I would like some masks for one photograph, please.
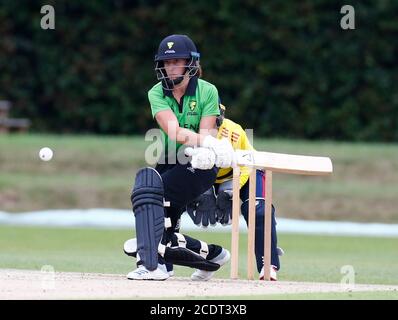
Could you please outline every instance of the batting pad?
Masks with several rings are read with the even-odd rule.
[[[136,176],[135,185],[132,191],[131,198],[132,206],[136,221],[137,251],[144,266],[149,270],[155,270],[158,266],[158,246],[162,237],[164,229],[164,192],[162,178],[156,170],[150,167],[139,170]]]

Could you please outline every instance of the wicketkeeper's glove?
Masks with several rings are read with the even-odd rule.
[[[216,205],[217,206],[216,213],[217,222],[218,222],[224,226],[232,224],[232,206],[233,184],[233,180],[227,180],[219,185],[217,198]]]
[[[217,207],[216,212],[217,221],[223,225],[223,226],[230,225],[232,222],[232,190],[223,190],[218,193],[216,204]]]
[[[194,223],[198,226],[207,227],[210,225],[215,226],[217,221],[216,218],[216,200],[213,186],[211,188],[201,195],[191,203],[187,205],[187,212],[191,218]]]

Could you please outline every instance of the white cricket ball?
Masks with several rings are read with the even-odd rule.
[[[49,148],[47,147],[45,147],[40,150],[39,155],[40,159],[44,161],[50,161],[52,159],[53,155],[53,151]]]

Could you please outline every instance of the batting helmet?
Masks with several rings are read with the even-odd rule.
[[[168,36],[162,40],[159,46],[157,54],[155,56],[155,70],[158,80],[161,80],[163,88],[167,90],[172,90],[174,86],[182,82],[184,76],[187,71],[190,78],[194,76],[198,73],[199,67],[200,55],[194,43],[188,36],[176,34]],[[164,67],[164,61],[171,59],[186,59],[187,61],[184,74],[175,79],[169,78]]]

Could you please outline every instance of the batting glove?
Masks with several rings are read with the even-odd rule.
[[[215,166],[223,168],[228,168],[232,166],[234,158],[234,151],[232,146],[230,142],[225,138],[221,139],[217,139],[209,135],[204,138],[203,143],[203,147],[211,149],[215,154],[216,159],[215,160]]]
[[[185,149],[185,154],[192,157],[191,160],[191,164],[193,168],[201,169],[202,170],[206,170],[211,169],[215,165],[216,157],[215,153],[211,150],[207,148],[200,148],[202,147],[192,148],[190,147]]]

